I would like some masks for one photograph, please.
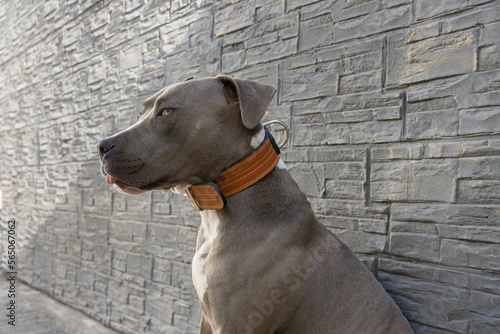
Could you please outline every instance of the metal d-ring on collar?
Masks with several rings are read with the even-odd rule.
[[[265,128],[270,125],[273,124],[278,124],[282,126],[284,128],[285,132],[285,137],[283,141],[279,144],[278,145],[279,148],[282,148],[287,142],[289,138],[289,128],[284,122],[277,120],[273,120],[263,123],[263,127]]]

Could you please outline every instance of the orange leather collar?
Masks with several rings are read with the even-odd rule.
[[[273,170],[279,161],[279,149],[270,133],[266,130],[266,136],[263,142],[255,151],[240,161],[221,172],[213,182],[194,184],[186,190],[186,194],[190,199],[193,206],[199,210],[216,210],[224,208],[226,204],[226,198],[235,194],[253,185]]]

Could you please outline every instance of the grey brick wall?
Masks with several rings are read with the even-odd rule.
[[[174,0],[34,1],[0,1],[0,187],[4,192],[4,209],[0,211],[2,263],[6,254],[6,221],[13,218],[17,221],[19,276],[33,286],[124,333],[196,333],[200,314],[189,271],[200,217],[182,196],[150,194],[130,198],[117,193],[100,176],[96,148],[98,140],[134,122],[142,99],[166,85],[193,75],[200,77],[223,73],[273,84],[279,88],[266,117],[279,119],[291,125],[292,137],[282,155],[294,177],[308,195],[320,220],[358,253],[398,303],[417,333],[500,333],[500,2],[488,0],[370,0],[281,0],[220,1],[212,0]]]

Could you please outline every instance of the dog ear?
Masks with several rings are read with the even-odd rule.
[[[236,79],[223,75],[216,76],[224,85],[224,93],[228,103],[236,98],[240,106],[241,117],[243,123],[246,128],[251,129],[257,127],[265,113],[276,91],[275,87],[249,80],[241,79]]]

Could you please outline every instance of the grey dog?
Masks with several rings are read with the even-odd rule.
[[[349,248],[318,222],[308,201],[270,145],[272,141],[260,123],[275,92],[275,87],[248,80],[235,79],[225,75],[211,78],[193,79],[167,87],[144,101],[139,120],[129,128],[101,141],[99,147],[103,171],[107,181],[125,194],[138,194],[151,190],[187,192],[196,207],[203,209],[204,194],[216,204],[200,211],[202,219],[192,266],[194,283],[203,310],[199,333],[318,334],[390,334],[413,333],[403,314],[370,272]],[[239,182],[248,187],[229,192],[230,184]],[[228,181],[220,180],[236,170],[238,175]],[[245,179],[251,179],[252,184],[247,186]]]

